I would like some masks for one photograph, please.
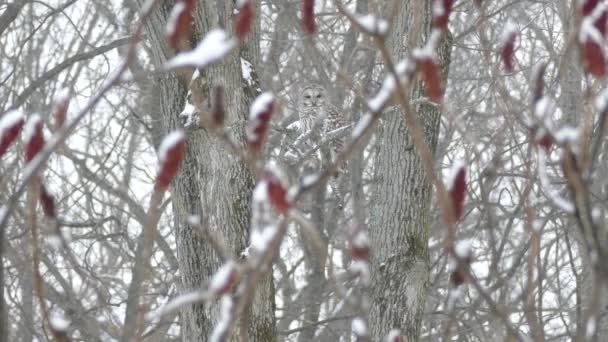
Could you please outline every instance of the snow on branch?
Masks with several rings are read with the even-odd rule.
[[[374,36],[387,36],[389,29],[389,23],[384,19],[376,16],[372,14],[361,14],[349,11],[344,8],[343,12],[352,23],[359,29],[365,33]]]
[[[352,330],[352,331],[356,336],[361,337],[367,337],[369,333],[368,330],[367,324],[362,318],[358,317],[357,317],[352,320],[351,326]]]
[[[188,67],[203,68],[219,61],[230,53],[236,45],[236,41],[228,36],[226,32],[220,29],[215,29],[208,32],[201,42],[193,50],[186,52],[182,52],[171,59],[164,65],[167,70],[183,67]]]
[[[559,208],[565,212],[572,215],[575,211],[574,205],[567,200],[561,197],[558,192],[553,189],[552,185],[551,185],[547,175],[546,156],[547,158],[545,151],[541,149],[542,150],[538,150],[538,172],[542,187],[544,192],[547,194],[547,198]]]
[[[216,342],[225,341],[229,332],[230,327],[233,319],[234,303],[231,297],[227,296],[223,296],[220,303],[220,316],[218,322],[214,328],[210,337],[210,342]]]
[[[213,276],[209,283],[209,292],[214,295],[224,295],[229,293],[234,287],[237,283],[239,278],[237,265],[233,260],[229,260],[223,264]]]
[[[177,310],[181,307],[187,305],[202,302],[207,300],[209,296],[206,292],[198,291],[194,291],[196,292],[191,292],[180,295],[172,299],[159,309],[153,312],[150,312],[146,317],[147,320],[152,321],[157,320],[164,316]]]

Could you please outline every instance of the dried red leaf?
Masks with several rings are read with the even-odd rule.
[[[53,108],[52,113],[54,120],[54,125],[57,130],[62,127],[65,122],[70,101],[69,94],[65,93],[60,94],[55,101]]]
[[[456,268],[450,275],[450,283],[455,287],[457,287],[468,281],[468,276],[467,271],[464,265],[459,264]]]
[[[252,25],[254,17],[254,10],[253,5],[251,0],[245,0],[241,2],[235,22],[235,34],[238,39],[242,42],[246,40],[247,36],[251,30]]]
[[[174,131],[165,137],[159,148],[159,153],[160,169],[156,181],[156,188],[161,191],[165,190],[170,184],[177,174],[184,156],[185,148],[185,137],[182,131]]]
[[[466,175],[466,170],[463,164],[457,171],[449,190],[449,195],[451,202],[455,221],[459,221],[461,219],[464,213],[464,206],[465,198],[467,190]]]
[[[546,133],[538,139],[536,141],[537,145],[542,147],[546,152],[549,152],[554,142],[554,140],[552,136],[550,134]]]
[[[599,0],[583,0],[582,11],[583,16],[587,16],[593,12],[593,11],[599,3]]]
[[[396,329],[394,329],[390,331],[386,338],[386,342],[403,342],[403,337],[402,339],[400,330]]]
[[[529,136],[535,145],[544,149],[548,153],[555,141],[552,135],[547,132],[544,128],[539,128],[538,126],[534,126],[529,128]]]
[[[191,36],[192,32],[192,21],[195,9],[196,9],[196,0],[178,0],[175,4],[170,14],[167,24],[166,35],[169,45],[173,48],[177,50],[184,46]]]
[[[602,77],[606,74],[607,70],[606,61],[606,57],[603,49],[601,45],[594,40],[590,39],[584,41],[582,45],[582,62],[584,67],[587,72],[597,77]]]
[[[256,153],[260,152],[265,141],[272,116],[276,106],[276,101],[274,97],[271,93],[264,93],[259,95],[251,106],[248,125],[247,126],[246,137],[248,146],[252,152]]]
[[[512,27],[508,25],[503,38],[501,50],[501,57],[504,65],[507,72],[513,72],[514,68],[514,60],[515,44],[517,36],[517,31]]]
[[[272,168],[266,168],[264,174],[264,178],[267,182],[267,186],[268,196],[271,203],[276,210],[280,213],[285,213],[292,207],[292,203],[289,199],[287,190],[288,186],[286,181],[280,171]]]
[[[214,88],[213,93],[214,100],[212,109],[211,113],[211,117],[213,124],[217,127],[222,127],[225,119],[224,96],[224,88],[220,86]]]
[[[443,31],[447,31],[448,27],[449,17],[453,9],[453,5],[455,0],[433,0],[433,16],[432,23],[434,27]]]
[[[302,24],[303,30],[307,33],[312,34],[316,32],[316,28],[314,10],[315,0],[303,0],[302,5]]]
[[[546,64],[542,63],[537,69],[534,75],[534,85],[533,102],[535,103],[541,99],[543,95],[544,85],[544,76],[546,69]]]
[[[41,151],[45,144],[43,132],[43,124],[39,116],[33,114],[28,120],[25,131],[25,138],[26,142],[25,151],[25,161],[29,162]]]
[[[40,190],[40,201],[43,211],[45,215],[46,216],[50,218],[56,218],[56,212],[55,201],[52,195],[47,191],[46,187],[42,184],[41,183]]]
[[[438,65],[433,58],[423,58],[418,61],[419,63],[421,74],[424,81],[425,85],[426,94],[433,100],[437,102],[441,101],[443,97],[443,89],[440,69]]]
[[[2,157],[6,152],[11,145],[16,139],[21,131],[25,122],[25,120],[22,114],[17,111],[5,113],[0,120],[0,157]]]

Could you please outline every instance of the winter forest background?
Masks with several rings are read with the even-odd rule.
[[[491,341],[608,340],[608,238],[605,226],[608,169],[605,133],[608,105],[606,51],[608,3],[602,0],[274,0],[257,1],[164,0],[6,0],[0,3],[0,242],[1,262],[0,341]],[[308,83],[322,84],[347,125],[314,138],[302,133],[299,117],[301,90]],[[332,150],[335,141],[342,141],[339,151]]]

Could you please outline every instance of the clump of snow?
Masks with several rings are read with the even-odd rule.
[[[221,300],[220,307],[220,318],[218,322],[214,328],[210,338],[210,342],[217,342],[222,341],[225,334],[226,334],[231,322],[232,318],[233,300],[228,296],[223,296]]]
[[[264,202],[268,201],[268,183],[265,181],[260,181],[256,186],[253,191],[253,195],[252,198],[254,202]]]
[[[455,303],[463,296],[464,292],[463,286],[457,286],[459,287],[451,288],[449,291],[447,303],[447,309],[451,311],[454,307]]]
[[[369,237],[366,231],[364,230],[360,230],[353,236],[352,241],[352,245],[355,247],[368,247],[370,244]]]
[[[270,225],[262,229],[254,229],[251,234],[250,240],[250,245],[253,250],[259,252],[264,252],[268,247],[270,243],[276,235],[277,231],[277,227],[273,225]]]
[[[55,98],[55,103],[62,103],[68,101],[70,96],[70,92],[69,88],[63,88],[59,90]]]
[[[189,101],[186,101],[185,107],[179,115],[180,118],[182,118],[182,122],[184,123],[184,127],[190,127],[198,125],[199,121],[199,115],[195,115],[197,114],[197,110],[195,106]]]
[[[601,33],[594,24],[597,19],[592,16],[588,16],[583,18],[580,29],[579,34],[579,42],[583,43],[587,42],[591,40],[599,46],[603,48],[603,38]]]
[[[424,60],[428,59],[435,60],[436,56],[435,52],[437,44],[440,40],[442,34],[440,30],[436,29],[433,29],[429,38],[426,43],[422,48],[418,48],[414,49],[412,53],[412,57],[417,60]]]
[[[352,331],[355,335],[363,337],[368,335],[368,330],[366,322],[362,319],[358,317],[357,317],[352,320],[351,328],[352,326]]]
[[[444,6],[444,2],[442,1],[434,1],[433,4],[432,9],[432,13],[433,17],[440,17],[446,14],[446,10]]]
[[[17,110],[11,110],[4,114],[0,119],[0,137],[2,137],[3,136],[5,131],[15,126],[19,121],[24,120],[24,116],[22,112]]]
[[[23,132],[23,137],[24,141],[29,142],[33,137],[36,133],[38,124],[42,123],[41,122],[41,117],[37,114],[32,114],[28,119],[25,125]]]
[[[354,275],[358,275],[363,285],[368,286],[371,284],[371,272],[369,267],[369,263],[365,260],[359,260],[353,260],[349,267],[349,272]]]
[[[394,75],[390,74],[385,78],[381,87],[375,97],[368,101],[368,105],[369,109],[373,112],[379,112],[387,104],[396,88],[397,84],[395,80]],[[412,63],[407,60],[402,60],[397,64],[395,68],[398,75],[401,81],[408,73],[414,72],[415,67]]]
[[[7,216],[8,211],[7,207],[5,205],[1,205],[3,206],[0,206],[0,222],[4,221],[6,214]]]
[[[52,313],[49,319],[49,322],[52,328],[57,331],[63,332],[67,330],[70,324],[70,321],[65,318],[62,314],[55,312],[53,313]]]
[[[313,174],[308,174],[302,177],[301,182],[302,187],[306,188],[318,181],[319,177],[319,175],[315,173],[311,173]]]
[[[598,94],[595,100],[595,106],[598,112],[603,112],[607,110],[608,108],[608,89],[604,89],[600,94]]]
[[[578,141],[579,137],[579,131],[577,128],[573,127],[567,127],[569,126],[559,129],[554,135],[554,137],[559,144],[571,143],[575,143]]]
[[[597,325],[596,318],[595,316],[591,316],[590,318],[589,316],[586,326],[586,331],[585,335],[587,340],[591,340],[595,334]]]
[[[166,32],[168,36],[171,36],[176,32],[179,18],[182,12],[186,10],[186,6],[185,2],[177,2],[173,7],[170,13],[169,17],[167,21]]]
[[[359,120],[355,126],[352,133],[352,137],[355,138],[359,137],[364,131],[371,123],[373,119],[373,115],[370,113],[365,113]]]
[[[555,104],[550,98],[546,97],[543,97],[537,101],[535,105],[534,112],[535,116],[540,119],[548,118],[551,115],[555,112],[556,108]]]
[[[448,190],[453,189],[456,178],[461,169],[465,168],[466,166],[465,162],[462,160],[455,160],[445,176],[445,183]]]
[[[182,67],[193,67],[202,68],[207,66],[220,60],[230,53],[232,49],[236,46],[236,42],[228,36],[226,32],[220,29],[215,29],[210,31],[196,47],[196,48],[188,52],[183,52],[177,55],[168,61],[165,66],[166,69],[172,69]]]
[[[252,86],[253,84],[253,80],[252,75],[253,69],[252,64],[248,61],[242,58],[240,59],[241,63],[241,66],[242,76],[248,86]]]
[[[398,329],[393,329],[391,330],[390,330],[386,337],[386,342],[393,342],[398,341],[401,335],[401,331]]]
[[[223,264],[213,276],[209,283],[209,291],[216,294],[221,292],[229,283],[231,279],[236,271],[236,264],[233,260],[229,260]]]
[[[379,35],[383,36],[387,34],[389,29],[389,25],[387,21],[381,18],[379,18],[371,14],[367,14],[365,15],[354,13],[353,17],[357,24],[361,27],[368,33],[375,35]]]
[[[265,92],[260,95],[255,99],[250,108],[249,119],[254,120],[258,118],[262,113],[266,112],[271,103],[275,100],[274,95],[270,92]]]
[[[471,241],[467,240],[462,240],[464,241],[459,241],[455,243],[454,250],[455,255],[460,259],[465,259],[471,256],[472,250],[472,248]]]
[[[515,35],[519,32],[517,25],[510,19],[509,19],[506,24],[501,37],[500,41],[500,45],[503,46],[510,40],[512,39],[513,35]]]
[[[193,226],[200,225],[200,216],[198,215],[189,215],[187,218],[187,222],[188,224]]]
[[[62,241],[60,236],[56,234],[50,234],[46,239],[46,241],[53,249],[58,250],[62,247]]]
[[[168,134],[162,141],[159,147],[158,152],[158,156],[160,164],[164,163],[167,157],[168,152],[185,139],[185,136],[182,130],[175,130]]]

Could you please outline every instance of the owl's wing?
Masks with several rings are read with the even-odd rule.
[[[326,106],[326,116],[323,129],[325,135],[331,132],[343,127],[347,124],[342,112],[338,110],[335,106],[330,104]],[[342,150],[344,139],[343,135],[342,137],[334,139],[331,144],[332,148],[334,152],[338,152]]]

